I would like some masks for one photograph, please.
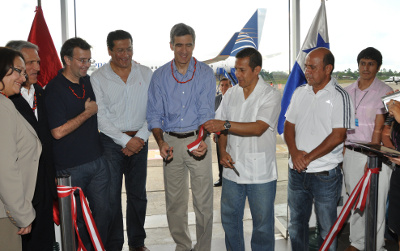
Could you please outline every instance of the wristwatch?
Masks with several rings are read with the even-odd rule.
[[[224,126],[225,130],[229,130],[231,127],[231,125],[229,121],[227,119],[224,124]]]

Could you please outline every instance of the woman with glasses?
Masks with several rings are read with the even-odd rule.
[[[31,224],[35,217],[35,212],[31,203],[34,193],[37,173],[38,163],[41,151],[41,145],[36,133],[32,127],[19,113],[8,97],[19,93],[23,82],[26,81],[25,68],[25,64],[21,53],[8,48],[0,47],[0,158],[0,250],[22,250],[21,236],[30,233],[31,229]]]

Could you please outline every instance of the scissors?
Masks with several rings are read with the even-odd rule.
[[[237,175],[238,176],[240,177],[240,174],[232,163],[228,160],[229,164],[230,162],[233,168],[232,169]]]
[[[237,175],[238,176],[240,177],[240,174],[234,166],[232,164],[233,168],[232,169]]]
[[[167,165],[167,161],[170,156],[171,148],[170,146],[167,151],[167,154],[165,158],[166,163]]]

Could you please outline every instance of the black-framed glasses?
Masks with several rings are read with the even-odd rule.
[[[27,78],[27,74],[24,72],[23,71],[23,70],[18,68],[12,67],[13,71],[17,72],[19,75],[19,76],[23,76],[23,77]]]
[[[94,64],[95,62],[95,60],[91,59],[83,59],[72,57],[70,57],[78,61],[83,64],[89,64],[87,63],[91,64]]]

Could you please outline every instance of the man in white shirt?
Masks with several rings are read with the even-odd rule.
[[[121,250],[124,242],[121,197],[122,176],[125,175],[125,183],[127,195],[127,233],[130,250],[135,251],[143,251],[148,250],[143,243],[146,236],[144,226],[147,203],[146,189],[148,140],[150,133],[147,128],[146,116],[148,87],[153,73],[148,67],[138,64],[132,60],[133,51],[132,46],[132,37],[127,31],[117,30],[109,33],[107,39],[108,52],[111,57],[110,61],[92,74],[91,80],[98,106],[98,122],[101,133],[101,139],[104,149],[104,156],[107,160],[110,171],[110,204],[112,216],[107,242],[106,250]]]
[[[298,87],[294,93],[286,115],[286,120],[284,130],[284,135],[290,154],[289,164],[288,201],[290,212],[289,233],[291,241],[292,250],[308,250],[308,224],[314,202],[316,215],[320,232],[320,240],[324,239],[337,218],[337,205],[340,195],[342,180],[342,174],[339,165],[343,160],[343,143],[346,137],[346,130],[354,128],[354,109],[348,93],[338,85],[336,79],[330,77],[334,67],[334,56],[327,48],[316,48],[307,55],[305,63],[305,75],[308,84]],[[329,250],[336,250],[337,242],[335,238]]]
[[[239,52],[236,57],[235,69],[239,84],[229,89],[222,100],[220,108],[221,112],[216,118],[220,120],[211,120],[205,123],[205,129],[210,132],[224,131],[218,141],[221,163],[226,168],[223,172],[221,203],[221,216],[225,234],[225,241],[227,250],[244,250],[243,229],[242,223],[245,203],[247,196],[253,219],[253,230],[251,242],[252,250],[274,250],[274,202],[276,191],[277,167],[275,155],[276,151],[276,134],[275,130],[280,110],[281,97],[279,92],[273,88],[258,76],[262,68],[262,56],[255,48],[246,48]],[[233,168],[240,174],[236,174]]]

